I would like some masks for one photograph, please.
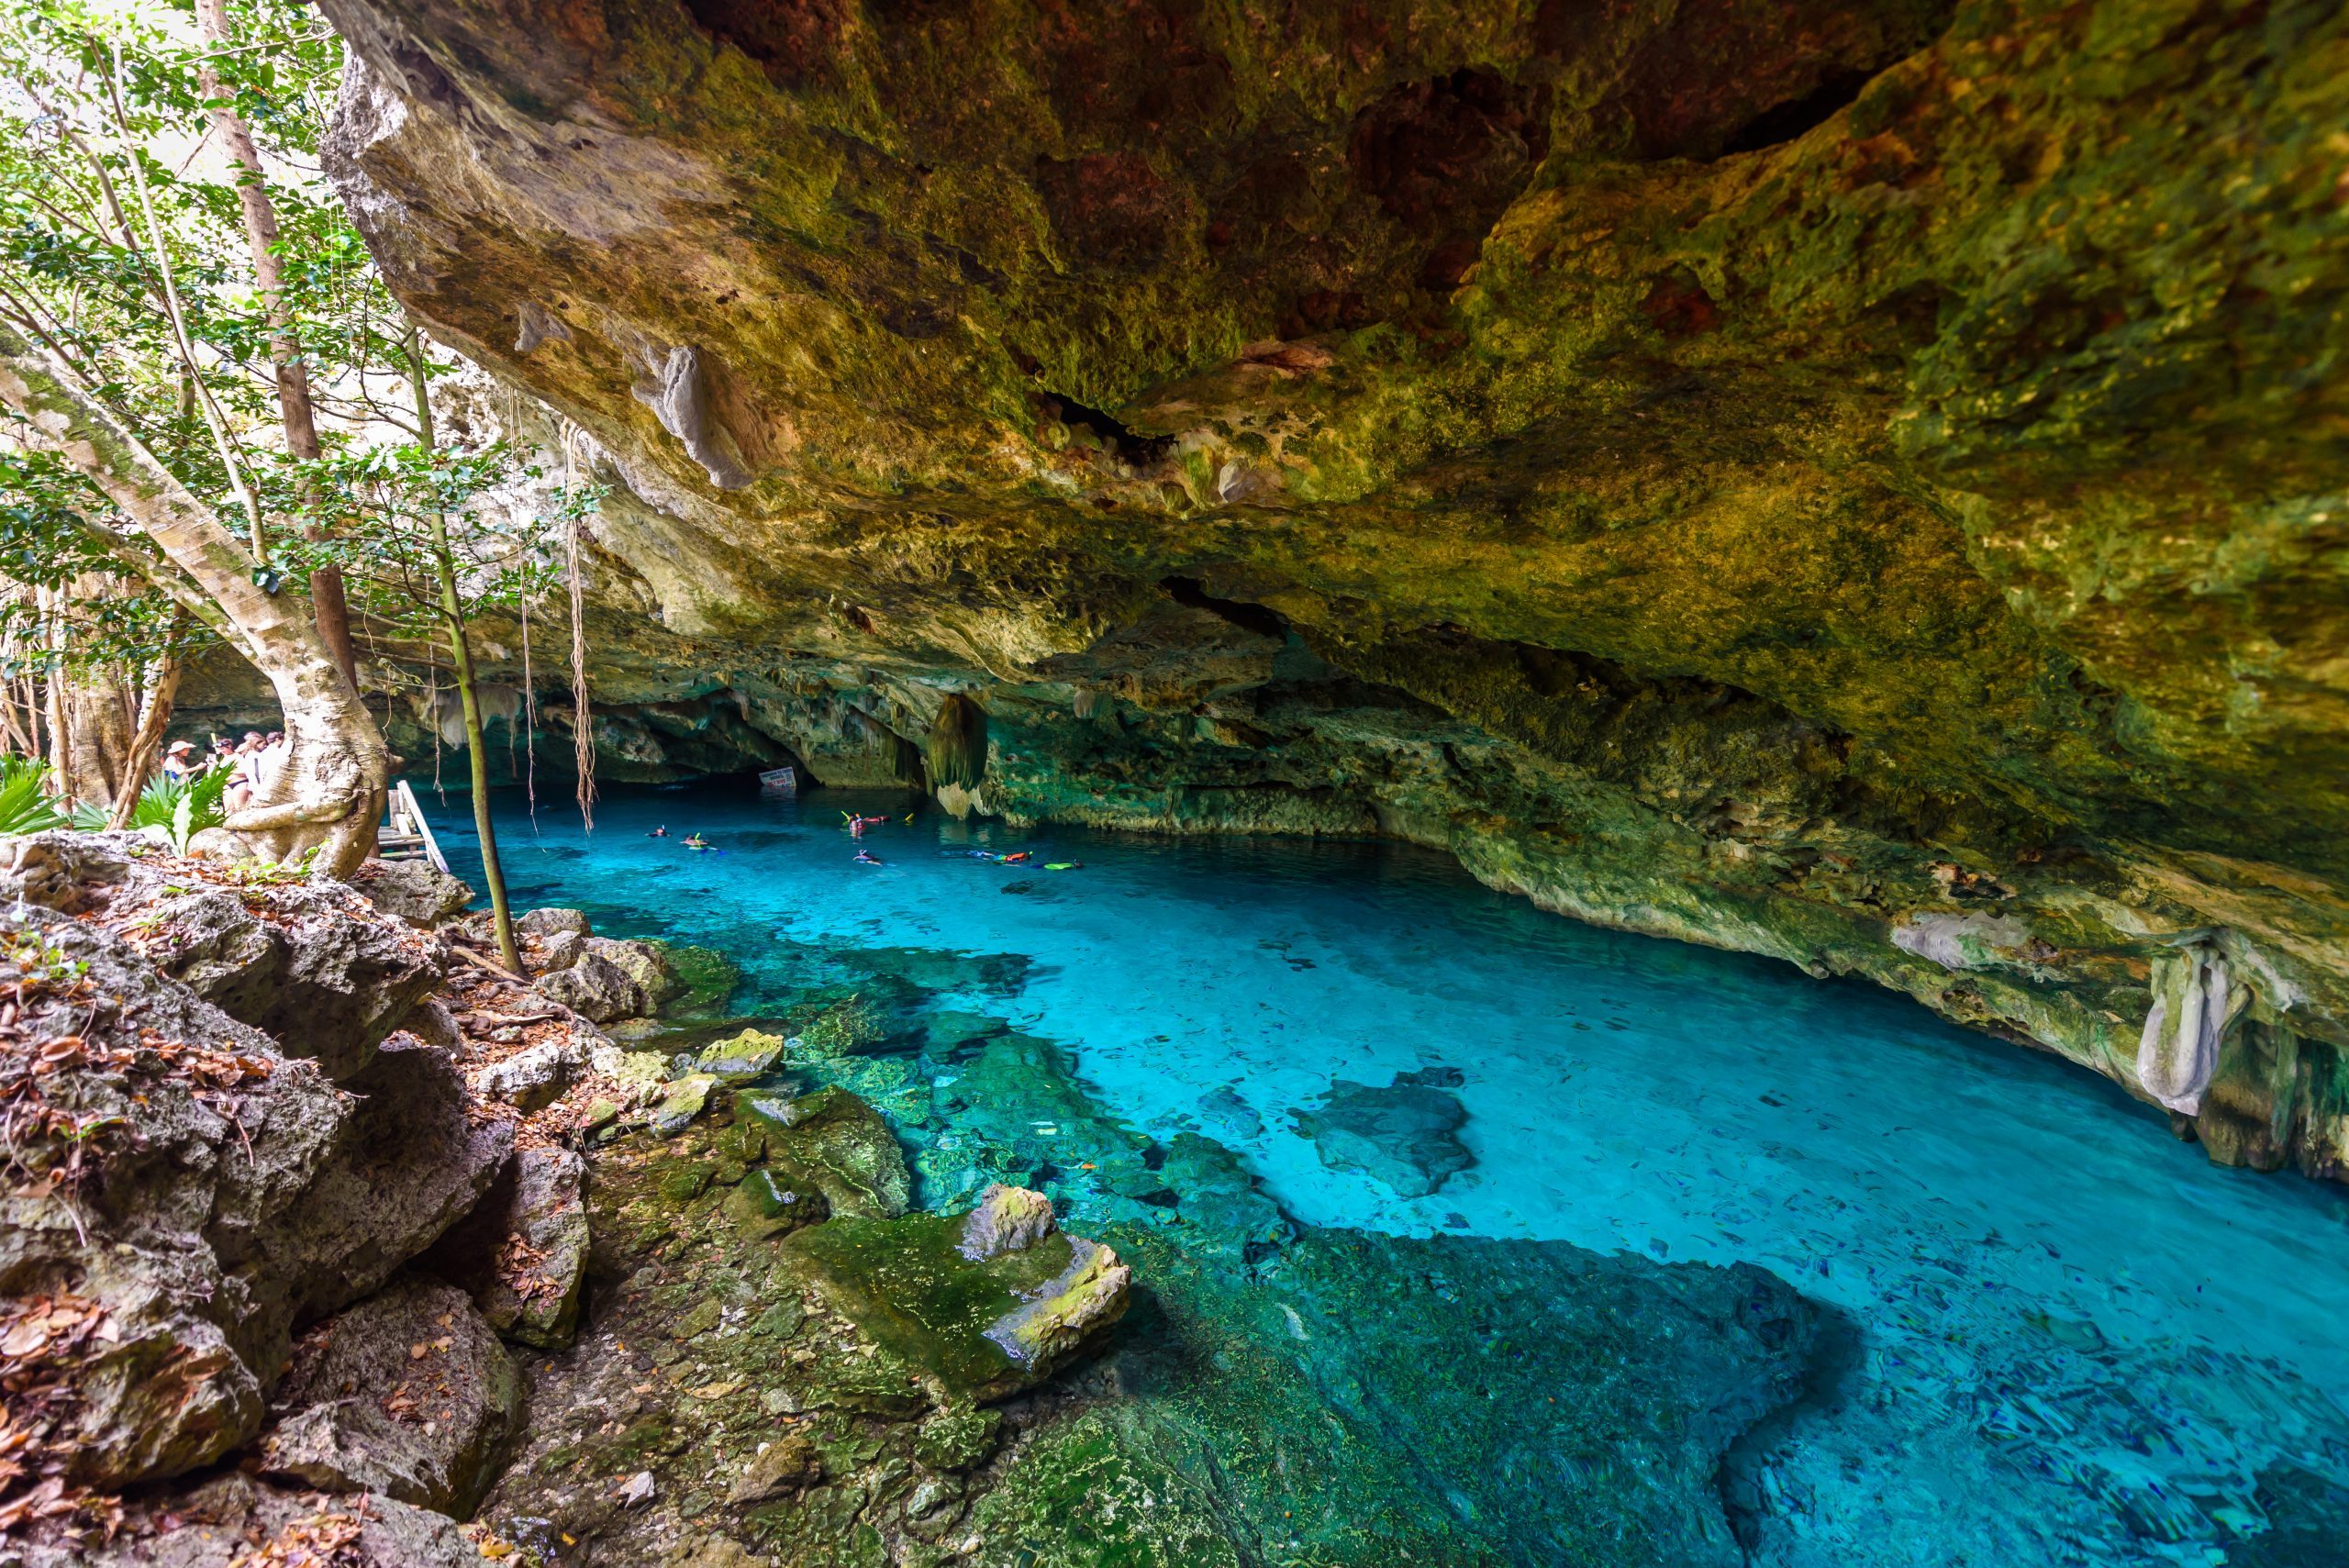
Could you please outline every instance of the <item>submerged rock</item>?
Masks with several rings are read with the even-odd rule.
[[[521,1405],[520,1376],[495,1334],[462,1292],[439,1282],[409,1279],[324,1323],[305,1341],[273,1402],[281,1415],[258,1449],[259,1467],[267,1474],[336,1493],[375,1492],[460,1518],[470,1513],[486,1490],[515,1433]]]
[[[862,1098],[839,1088],[826,1088],[796,1099],[751,1098],[743,1111],[763,1133],[770,1168],[799,1187],[820,1194],[833,1216],[850,1218],[886,1218],[905,1214],[910,1203],[911,1179],[903,1153],[887,1124]]]
[[[915,1214],[890,1220],[840,1218],[794,1234],[783,1250],[792,1273],[872,1340],[885,1359],[882,1370],[898,1375],[943,1407],[1000,1399],[1039,1382],[1124,1315],[1131,1274],[1109,1248],[1046,1229],[1025,1245],[1003,1245],[976,1259],[963,1246],[974,1217]],[[1041,1195],[1025,1195],[1017,1207],[1031,1215]],[[979,1229],[1008,1241],[1010,1237],[984,1224]]]
[[[1325,1095],[1319,1111],[1295,1113],[1298,1130],[1312,1140],[1323,1163],[1333,1169],[1364,1173],[1406,1197],[1424,1196],[1439,1189],[1449,1176],[1474,1164],[1473,1157],[1454,1135],[1467,1115],[1456,1096],[1399,1077],[1390,1087],[1375,1088],[1339,1079]]]

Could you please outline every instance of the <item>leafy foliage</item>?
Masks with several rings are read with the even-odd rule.
[[[41,761],[0,754],[0,839],[32,833],[67,825],[47,786],[48,766]]]

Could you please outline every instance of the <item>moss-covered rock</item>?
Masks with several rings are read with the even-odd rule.
[[[846,1091],[833,1086],[793,1100],[753,1095],[740,1107],[744,1118],[762,1129],[770,1172],[800,1188],[820,1194],[831,1215],[846,1218],[887,1218],[905,1214],[910,1201],[911,1179],[902,1153],[889,1127],[866,1103]]]

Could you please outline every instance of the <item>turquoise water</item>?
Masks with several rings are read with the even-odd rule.
[[[1301,1224],[1553,1240],[1676,1262],[1753,1262],[1844,1313],[1854,1331],[1817,1398],[1754,1432],[1728,1491],[1756,1565],[2349,1563],[2349,1540],[2309,1548],[2308,1497],[2337,1505],[2349,1464],[2349,1192],[2304,1181],[2215,1169],[2110,1084],[2052,1059],[1946,1026],[1912,1005],[1857,984],[1812,982],[1789,967],[1577,926],[1475,885],[1443,858],[1397,846],[1174,840],[955,824],[935,813],[867,837],[884,866],[855,866],[841,810],[898,811],[903,798],[827,792],[770,804],[729,783],[608,795],[591,841],[564,808],[543,808],[534,830],[517,792],[498,795],[499,828],[517,903],[583,906],[607,934],[652,935],[721,948],[745,968],[737,1012],[782,1006],[806,974],[791,943],[1022,956],[967,1004],[1063,1043],[1108,1110],[1153,1137],[1200,1129],[1239,1151],[1270,1195]],[[1420,1199],[1325,1165],[1290,1121],[1340,1079],[1373,1084],[1429,1065],[1458,1069],[1473,1166]],[[456,860],[471,851],[464,797],[424,795]],[[1084,862],[1059,873],[972,860],[974,844]],[[726,852],[695,855],[678,840],[697,828]]]

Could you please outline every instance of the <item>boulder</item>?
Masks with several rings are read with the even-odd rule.
[[[584,938],[591,933],[590,922],[583,911],[572,908],[546,907],[528,911],[515,920],[516,929],[522,934],[545,939],[562,933],[571,933]]]
[[[531,1045],[509,1057],[479,1069],[473,1075],[473,1086],[480,1095],[505,1102],[527,1115],[551,1104],[570,1087],[587,1065],[587,1049],[575,1036],[564,1035]]]
[[[597,1024],[640,1016],[649,1010],[645,991],[627,973],[605,956],[591,951],[584,953],[570,966],[540,975],[533,986],[541,995]]]
[[[785,1038],[748,1028],[730,1039],[716,1041],[704,1048],[695,1062],[697,1071],[712,1073],[729,1083],[753,1079],[769,1073],[784,1057],[787,1042]]]
[[[522,1407],[521,1377],[502,1344],[463,1292],[439,1281],[409,1277],[329,1320],[306,1339],[273,1403],[278,1418],[257,1449],[257,1464],[263,1473],[334,1493],[371,1492],[459,1517],[468,1516],[488,1489],[518,1428]]]
[[[995,1183],[985,1189],[979,1206],[968,1214],[958,1248],[965,1258],[982,1262],[1009,1251],[1025,1250],[1052,1232],[1056,1225],[1052,1203],[1043,1194]]]
[[[560,931],[545,937],[539,944],[538,967],[541,973],[550,973],[572,967],[586,951],[587,938],[573,931]]]
[[[228,1017],[105,929],[28,905],[0,942],[53,980],[30,983],[0,1034],[0,1092],[73,1107],[91,1137],[24,1136],[13,1151],[19,1176],[0,1202],[0,1314],[18,1335],[7,1396],[12,1415],[43,1408],[35,1459],[92,1484],[115,1485],[166,1478],[212,1462],[260,1429],[263,1393],[285,1363],[294,1325],[367,1294],[472,1206],[511,1146],[509,1128],[469,1120],[462,1084],[447,1055],[400,1034],[340,1092],[314,1062],[288,1057],[265,1033]]]
[[[369,1069],[348,1086],[360,1099],[307,1184],[239,1248],[223,1254],[255,1271],[285,1296],[294,1316],[306,1318],[339,1309],[373,1291],[473,1208],[505,1165],[514,1145],[511,1122],[473,1117],[463,1078],[451,1055],[402,1034],[386,1042]]]
[[[1450,1175],[1475,1163],[1473,1157],[1454,1134],[1467,1116],[1458,1098],[1442,1090],[1399,1080],[1387,1087],[1376,1088],[1343,1080],[1335,1081],[1318,1111],[1295,1113],[1298,1131],[1312,1140],[1323,1163],[1332,1169],[1363,1173],[1408,1198],[1436,1192]]]
[[[1014,1362],[1041,1377],[1072,1355],[1087,1339],[1120,1320],[1128,1306],[1131,1272],[1106,1245],[1071,1237],[1069,1261],[1059,1273],[1030,1291],[1020,1305],[987,1327],[986,1337],[1003,1348]]]
[[[549,1351],[566,1349],[576,1336],[590,1237],[584,1197],[586,1167],[580,1156],[559,1147],[519,1148],[478,1207],[426,1254],[425,1266],[468,1292],[488,1325],[508,1340]]]
[[[230,1470],[188,1491],[162,1493],[135,1501],[120,1531],[109,1540],[59,1549],[33,1546],[23,1549],[24,1568],[482,1568],[481,1551],[447,1516],[382,1496],[346,1500],[269,1484]]]
[[[289,1054],[314,1058],[340,1083],[365,1069],[376,1048],[415,1004],[442,982],[448,967],[446,950],[336,884],[305,884],[267,889],[266,919],[237,895],[220,891],[195,892],[163,899],[147,912],[142,944],[161,970],[233,1017],[274,1035]]]
[[[127,894],[135,898],[161,885],[161,873],[141,861],[153,855],[157,847],[141,834],[128,832],[87,833],[66,828],[0,839],[0,904],[37,906],[70,915],[104,906]]]
[[[885,1218],[905,1214],[910,1203],[911,1178],[899,1146],[885,1122],[867,1103],[843,1089],[830,1086],[795,1099],[751,1098],[743,1114],[763,1131],[770,1167],[802,1190],[811,1189],[822,1195],[832,1215],[850,1218]]]
[[[873,1343],[874,1353],[867,1382],[896,1381],[942,1410],[1000,1399],[1036,1385],[1123,1315],[1130,1296],[1130,1272],[1107,1246],[1052,1229],[1030,1243],[974,1260],[962,1247],[971,1217],[916,1213],[891,1219],[837,1218],[794,1233],[778,1249],[785,1269]]]
[[[650,1110],[646,1119],[654,1131],[666,1138],[680,1133],[706,1109],[709,1095],[720,1081],[713,1074],[696,1072],[663,1084],[660,1100]]]
[[[743,1505],[767,1501],[789,1492],[796,1492],[823,1479],[823,1459],[807,1435],[788,1429],[771,1440],[763,1443],[729,1489],[727,1499],[729,1504]]]
[[[353,1111],[312,1062],[287,1060],[271,1040],[165,978],[118,937],[37,906],[21,906],[0,936],[0,949],[17,968],[52,975],[17,987],[12,1018],[0,1029],[0,1091],[17,1102],[68,1106],[92,1134],[74,1140],[32,1130],[10,1149],[15,1172],[0,1204],[0,1311],[11,1346],[6,1399],[11,1419],[39,1428],[27,1463],[61,1464],[72,1478],[109,1485],[169,1476],[210,1462],[259,1429],[263,1389],[280,1363],[295,1311],[281,1274],[246,1266],[246,1240],[284,1216],[333,1156]]]
[[[641,1013],[653,1013],[684,989],[680,980],[660,944],[639,940],[616,940],[587,936],[583,939],[584,953],[606,960],[633,982],[642,995]]]
[[[349,881],[378,910],[420,929],[431,929],[462,915],[476,895],[464,882],[422,860],[395,861],[370,860]]]

